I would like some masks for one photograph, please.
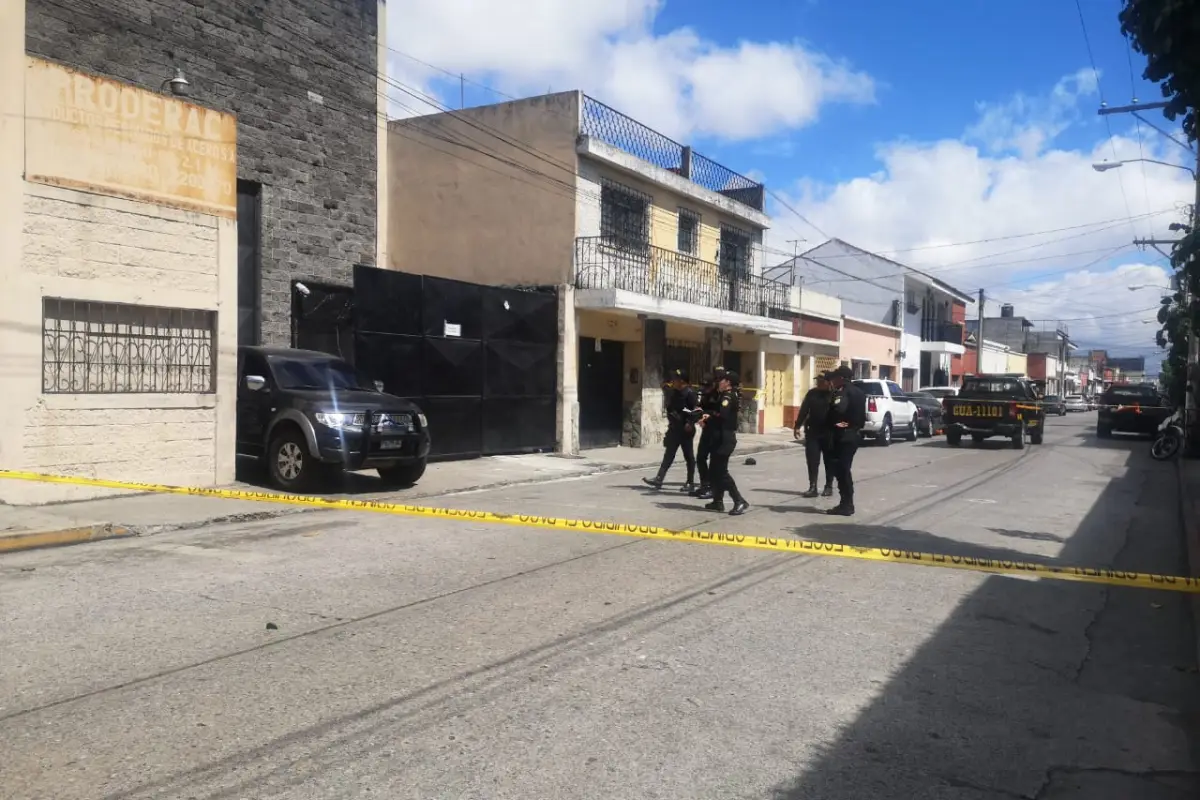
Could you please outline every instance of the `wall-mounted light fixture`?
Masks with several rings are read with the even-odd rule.
[[[190,95],[191,86],[184,73],[181,68],[176,68],[174,77],[164,81],[159,90],[165,90],[169,89],[172,94],[176,96],[185,97]]]

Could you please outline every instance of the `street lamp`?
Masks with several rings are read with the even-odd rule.
[[[1103,172],[1118,168],[1127,164],[1134,163],[1149,163],[1172,167],[1186,171],[1196,180],[1196,173],[1192,168],[1182,165],[1153,159],[1139,158],[1116,161],[1106,161],[1093,163],[1092,168],[1098,172]]]

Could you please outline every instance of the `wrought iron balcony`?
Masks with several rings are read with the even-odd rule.
[[[782,283],[753,275],[729,276],[717,264],[671,250],[647,245],[622,245],[602,237],[581,237],[576,240],[576,287],[582,289],[619,289],[666,300],[692,304],[769,318],[771,309],[787,309],[790,297],[789,287]]]
[[[661,168],[669,170],[703,187],[760,212],[764,210],[765,196],[764,186],[709,159],[637,121],[590,97],[584,95],[580,123],[581,135],[596,139]]]
[[[964,344],[964,326],[957,323],[927,320],[922,322],[921,341],[926,342],[941,342],[957,344]]]

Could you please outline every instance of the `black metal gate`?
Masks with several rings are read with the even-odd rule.
[[[416,401],[429,419],[433,456],[442,458],[552,451],[556,440],[558,297],[556,288],[500,288],[357,265],[354,271],[356,366],[374,379],[382,380],[387,392]]]

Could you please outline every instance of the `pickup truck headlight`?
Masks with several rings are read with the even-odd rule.
[[[427,420],[426,416],[422,413],[418,413],[416,416],[422,429],[426,429],[428,427]]]
[[[313,415],[317,422],[327,427],[341,430],[359,428],[363,427],[365,421],[364,414],[358,413],[332,412],[318,412]]]

